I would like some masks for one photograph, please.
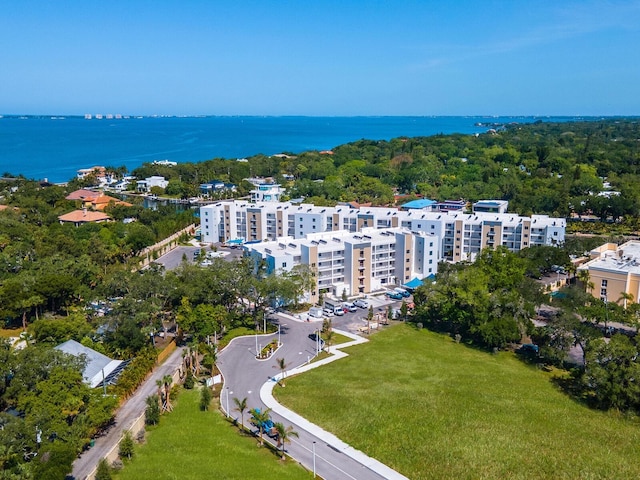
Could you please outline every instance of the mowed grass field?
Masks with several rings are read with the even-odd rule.
[[[313,476],[294,461],[283,462],[270,449],[257,447],[257,439],[251,436],[239,434],[237,428],[227,421],[215,410],[206,412],[199,410],[199,390],[182,390],[174,406],[173,413],[162,415],[159,426],[149,427],[145,444],[136,446],[135,455],[114,478],[120,480],[192,480],[210,479],[267,480],[276,479],[297,480],[308,479]]]
[[[350,357],[287,380],[287,388],[273,390],[279,401],[333,433],[348,443],[413,479],[640,479],[640,422],[619,415],[590,410],[562,393],[550,380],[550,374],[523,363],[510,353],[489,354],[453,342],[450,338],[424,330],[418,331],[407,325],[398,325],[371,336],[369,343],[347,349]]]

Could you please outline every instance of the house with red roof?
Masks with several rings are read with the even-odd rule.
[[[77,227],[87,223],[98,223],[111,220],[111,216],[99,211],[92,211],[85,208],[77,210],[59,216],[58,218],[61,224],[68,223],[73,223]]]

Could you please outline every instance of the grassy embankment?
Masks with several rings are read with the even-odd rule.
[[[400,325],[371,336],[369,343],[349,348],[350,357],[287,380],[287,388],[274,391],[280,401],[354,446],[413,479],[452,478],[531,478],[568,479],[601,478],[640,479],[640,465],[637,460],[640,437],[640,423],[617,415],[590,410],[558,390],[550,379],[551,375],[519,361],[513,354],[504,352],[496,355],[478,351],[426,330],[416,331],[406,325]]]
[[[183,390],[174,405],[174,411],[161,417],[160,425],[148,428],[146,444],[136,447],[135,456],[114,478],[118,480],[163,479],[197,480],[208,478],[271,480],[275,478],[288,480],[309,479],[312,475],[296,463],[289,460],[282,462],[279,456],[267,448],[259,448],[254,437],[238,433],[238,428],[227,422],[216,409],[205,412],[199,410],[199,390]]]

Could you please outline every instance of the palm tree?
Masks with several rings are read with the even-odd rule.
[[[282,448],[282,453],[281,457],[283,461],[285,458],[285,444],[291,442],[291,437],[299,437],[298,432],[294,431],[292,426],[285,427],[281,422],[277,422],[273,425],[278,434],[278,446]]]
[[[270,407],[263,411],[257,408],[249,410],[252,416],[252,422],[258,427],[260,444],[262,446],[264,445],[263,434],[265,428],[265,424],[271,420],[270,414],[271,410]]]
[[[284,380],[285,372],[288,366],[289,365],[285,363],[285,358],[277,358],[276,360],[277,364],[273,366],[273,368],[277,368],[279,369],[281,373],[281,377],[279,383],[282,387],[286,387],[285,386]]]
[[[580,280],[583,284],[585,288],[585,292],[589,292],[590,291],[594,288],[594,284],[590,281],[590,275],[588,269],[578,270],[577,276],[578,280]]]
[[[240,429],[244,428],[244,413],[247,409],[247,398],[245,397],[241,400],[234,396],[233,400],[236,406],[237,407],[233,409],[239,412],[241,416],[241,420]]]
[[[333,330],[329,330],[329,331],[325,333],[325,337],[324,340],[327,351],[328,353],[334,339],[334,332]]]
[[[634,296],[634,295],[628,292],[624,291],[622,291],[617,301],[617,303],[623,302],[622,305],[624,309],[626,309],[628,304],[627,302],[633,302]]]
[[[170,375],[164,375],[162,379],[164,386],[164,394],[165,410],[172,411],[172,406],[170,400],[170,388],[173,382],[173,377]]]

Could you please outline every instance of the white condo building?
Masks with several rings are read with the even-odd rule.
[[[287,271],[298,265],[308,265],[316,276],[316,286],[314,291],[308,292],[308,301],[316,304],[320,290],[330,291],[333,295],[341,296],[344,291],[347,295],[368,293],[392,285],[401,285],[415,278],[422,279],[436,274],[439,257],[438,237],[422,232],[412,232],[407,229],[398,227],[381,229],[366,227],[359,232],[337,231],[305,234],[303,238],[283,237],[276,241],[256,243],[245,246],[248,254],[257,264],[264,260],[268,272]]]
[[[295,205],[288,202],[264,202],[252,203],[237,200],[220,202],[200,208],[202,242],[210,243],[241,239],[247,242],[275,241],[283,237],[301,239],[310,234],[345,230],[350,233],[361,232],[364,228],[385,229],[401,227],[415,233],[424,233],[438,238],[438,259],[454,262],[469,260],[473,261],[481,249],[503,245],[513,252],[535,245],[556,245],[564,243],[566,222],[563,218],[554,218],[544,215],[521,216],[511,213],[476,212],[472,213],[413,210],[407,211],[386,207],[370,207],[352,208],[348,206],[322,207],[307,204]]]

